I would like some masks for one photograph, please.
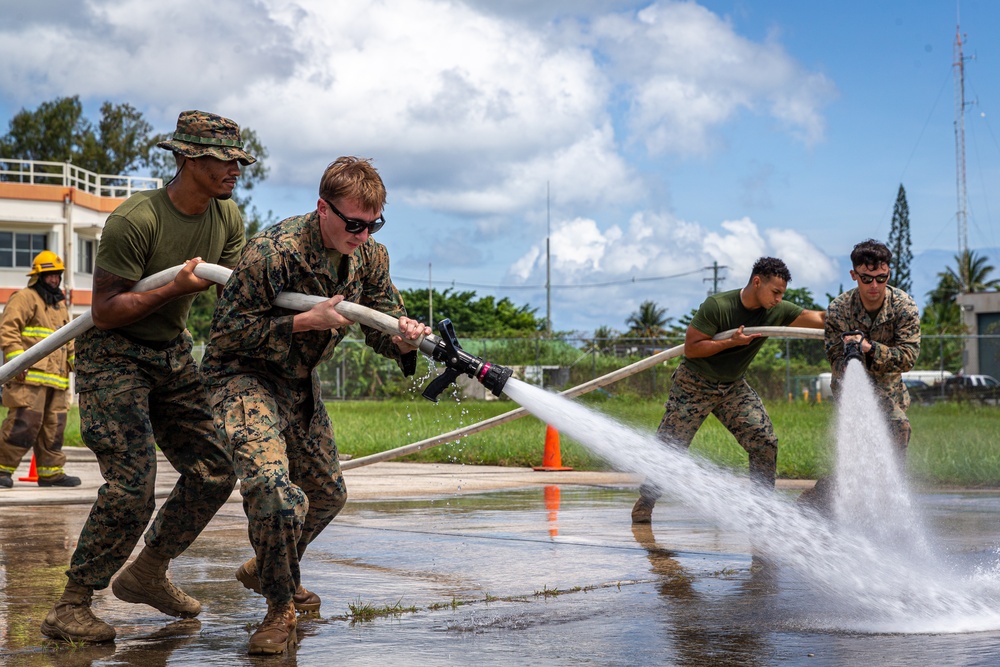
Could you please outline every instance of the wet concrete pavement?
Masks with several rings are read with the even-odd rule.
[[[555,483],[566,485],[605,486],[639,485],[641,478],[633,474],[614,472],[562,471],[552,472],[521,468],[493,466],[471,466],[455,464],[421,464],[385,462],[344,471],[351,500],[364,500],[403,497],[423,497],[515,488],[538,487]],[[103,481],[96,458],[89,449],[76,447],[67,449],[66,473],[82,479],[79,487],[40,487],[34,482],[19,480],[30,475],[30,456],[25,458],[15,475],[13,489],[0,489],[0,507],[11,505],[92,504]],[[167,497],[178,476],[162,453],[158,452],[157,463],[156,497],[160,499]],[[230,502],[241,502],[238,489],[231,496]]]
[[[241,504],[227,503],[190,550],[170,565],[173,580],[204,603],[199,619],[178,622],[146,606],[121,603],[107,589],[95,595],[95,612],[119,629],[118,641],[104,646],[68,647],[47,643],[37,629],[64,584],[63,573],[99,482],[90,479],[89,501],[42,504],[22,502],[35,489],[0,492],[0,664],[30,667],[76,665],[449,665],[793,665],[995,665],[1000,654],[1000,632],[953,635],[863,635],[819,629],[802,620],[822,612],[807,588],[793,574],[773,568],[752,568],[746,536],[723,531],[666,498],[656,505],[653,527],[633,528],[628,520],[638,478],[618,473],[542,473],[519,469],[384,463],[347,472],[351,502],[309,550],[303,562],[303,582],[323,598],[322,613],[299,621],[300,647],[284,657],[252,658],[245,653],[249,633],[267,609],[263,599],[237,584],[232,572],[250,554]],[[948,547],[968,559],[991,553],[1000,538],[996,520],[1000,499],[996,494],[925,494],[919,498]],[[357,615],[366,608],[386,613],[366,622]],[[84,477],[85,461],[69,470]]]

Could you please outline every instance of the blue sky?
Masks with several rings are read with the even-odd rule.
[[[724,266],[722,288],[740,287],[760,255],[782,256],[793,273],[792,287],[808,287],[821,303],[849,282],[847,256],[856,241],[887,237],[898,186],[905,185],[910,211],[915,296],[919,304],[958,249],[953,49],[958,18],[966,38],[966,158],[969,247],[1000,263],[996,225],[1000,202],[991,197],[1000,160],[1000,96],[1000,44],[988,38],[1000,27],[1000,4],[987,1],[846,1],[838,3],[718,0],[700,2],[424,0],[295,0],[150,3],[138,0],[0,0],[0,120],[59,96],[79,95],[94,118],[102,101],[131,102],[160,132],[172,129],[178,112],[191,107],[216,111],[255,129],[269,150],[270,177],[255,193],[256,204],[281,218],[314,209],[319,175],[338,154],[371,156],[388,186],[387,225],[377,236],[389,248],[394,278],[399,288],[448,288],[509,297],[546,315],[546,267],[550,268],[553,329],[588,333],[601,324],[620,329],[643,300],[654,300],[674,318],[685,315],[705,297],[713,261]]]

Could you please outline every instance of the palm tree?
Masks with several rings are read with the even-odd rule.
[[[938,295],[952,302],[958,293],[969,293],[1000,289],[1000,279],[989,279],[988,277],[996,268],[988,264],[988,258],[984,256],[978,256],[975,251],[965,250],[958,255],[954,256],[955,267],[947,267],[945,272],[939,273],[939,290],[944,287],[946,291]]]
[[[660,308],[653,300],[648,300],[641,303],[638,310],[628,317],[625,324],[629,327],[628,335],[645,338],[657,338],[665,336],[668,332],[667,327],[674,318],[666,316],[667,308]]]
[[[594,349],[602,352],[612,349],[616,339],[620,336],[619,332],[607,325],[602,325],[595,328],[592,341],[590,341]]]
[[[985,256],[979,256],[973,251],[966,250],[954,257],[955,265],[937,274],[939,281],[937,287],[926,295],[929,299],[921,318],[921,328],[925,335],[957,336],[966,333],[956,299],[959,294],[1000,289],[1000,280],[988,278],[994,269]],[[922,350],[920,362],[935,365],[942,364],[949,368],[958,368],[961,364],[961,340],[942,340],[937,350],[932,346]]]

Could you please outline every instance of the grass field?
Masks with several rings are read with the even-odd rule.
[[[912,477],[923,484],[941,486],[1000,487],[1000,408],[956,403],[943,403],[930,406],[913,405],[909,411],[913,432],[907,463]],[[328,404],[340,452],[358,457],[389,450],[463,427],[519,407],[511,401],[456,401],[445,398],[435,405],[419,397],[409,400],[333,402]],[[828,472],[832,455],[831,431],[834,415],[832,403],[812,404],[799,401],[794,403],[777,402],[766,405],[779,438],[778,477],[811,479]],[[515,466],[541,465],[546,427],[534,417],[526,416],[453,443],[439,445],[400,460],[412,461]],[[587,396],[579,400],[619,421],[652,432],[662,416],[662,404],[657,401]],[[711,416],[699,431],[691,450],[721,465],[745,470],[748,458],[729,433]],[[561,437],[560,448],[563,464],[580,470],[608,468],[604,462],[568,437]],[[66,436],[67,446],[80,445],[78,412],[71,410]]]

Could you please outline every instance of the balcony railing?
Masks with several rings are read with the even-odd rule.
[[[4,158],[0,157],[0,182],[72,187],[84,192],[101,197],[126,198],[139,191],[162,187],[162,179],[136,176],[98,174],[76,166],[70,163]]]

